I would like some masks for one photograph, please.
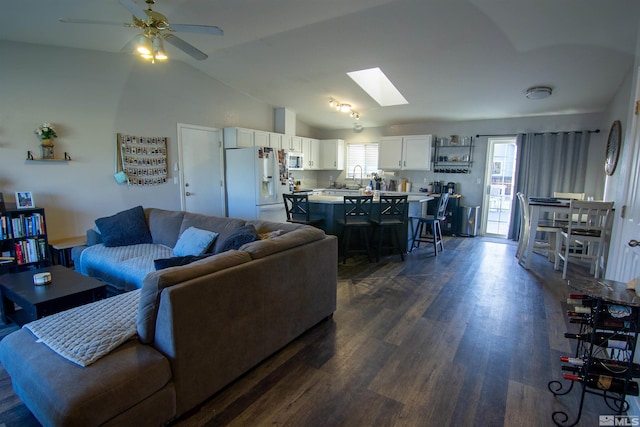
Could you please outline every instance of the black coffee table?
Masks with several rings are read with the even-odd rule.
[[[2,319],[6,324],[9,319],[20,326],[24,324],[61,311],[102,299],[106,298],[106,283],[79,273],[71,269],[57,265],[50,267],[11,274],[0,275],[0,291],[2,302]],[[33,275],[42,272],[51,272],[52,282],[47,285],[36,286],[33,282]],[[15,304],[21,308],[16,309]]]

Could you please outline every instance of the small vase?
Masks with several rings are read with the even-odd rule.
[[[51,139],[43,139],[41,145],[41,149],[42,159],[54,159],[54,146]]]

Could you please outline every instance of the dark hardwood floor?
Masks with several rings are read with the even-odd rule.
[[[554,398],[547,388],[548,381],[562,378],[559,356],[573,354],[571,344],[562,334],[576,328],[565,320],[567,285],[544,256],[534,254],[532,270],[526,270],[517,264],[514,242],[477,237],[447,239],[444,251],[434,258],[432,248],[426,247],[407,255],[404,263],[397,255],[384,257],[380,263],[368,263],[365,256],[339,264],[338,307],[333,319],[321,323],[249,372],[195,410],[173,423],[177,427],[204,426],[510,426],[550,426],[552,411],[565,410],[572,421],[577,414],[578,386],[568,395]],[[0,367],[0,422],[8,427],[39,425],[12,392],[7,374]],[[587,394],[580,426],[598,426],[598,415],[612,413],[599,397]],[[570,265],[569,278],[586,277],[587,271]]]

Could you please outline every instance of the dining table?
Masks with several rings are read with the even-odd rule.
[[[529,238],[527,242],[526,251],[525,266],[526,270],[530,268],[531,258],[534,250],[536,229],[541,220],[547,220],[557,214],[563,214],[568,217],[570,210],[570,199],[547,197],[529,197],[528,200],[529,204],[530,228]],[[548,216],[543,215],[548,212]]]

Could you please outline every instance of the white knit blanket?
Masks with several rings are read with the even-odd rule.
[[[136,319],[140,295],[140,289],[132,291],[55,314],[24,325],[23,327],[28,329],[38,338],[38,342],[42,342],[66,359],[81,366],[87,366],[104,356],[123,343],[137,334]]]

